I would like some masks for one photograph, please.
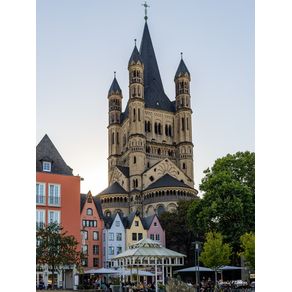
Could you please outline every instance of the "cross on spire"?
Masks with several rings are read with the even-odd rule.
[[[151,7],[146,3],[148,2],[144,1],[146,2],[141,5],[144,6],[145,10],[145,15],[144,18],[146,22],[148,18],[147,15],[147,8]]]

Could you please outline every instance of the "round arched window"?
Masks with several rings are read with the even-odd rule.
[[[93,215],[93,210],[90,208],[88,208],[86,212],[87,215]]]

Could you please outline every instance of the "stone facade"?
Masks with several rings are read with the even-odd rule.
[[[109,108],[108,141],[109,154],[108,159],[108,181],[109,187],[99,194],[104,214],[110,215],[115,212],[120,212],[126,215],[135,211],[140,211],[143,216],[147,216],[176,208],[178,201],[196,198],[197,192],[194,188],[194,176],[192,130],[192,116],[190,86],[191,76],[182,58],[180,62],[174,79],[175,85],[175,99],[171,102],[164,92],[162,83],[147,23],[146,21],[143,34],[140,50],[135,46],[128,63],[129,79],[129,98],[124,113],[122,109],[123,94],[115,76],[108,93]]]

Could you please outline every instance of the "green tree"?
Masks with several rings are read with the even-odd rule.
[[[192,244],[195,239],[190,227],[187,221],[187,214],[189,206],[192,204],[192,201],[179,201],[178,206],[176,210],[171,212],[165,212],[161,215],[160,215],[159,219],[162,225],[165,230],[166,242],[166,247],[182,253],[187,256],[186,263],[188,265],[194,264],[194,248]]]
[[[212,168],[204,171],[205,175],[199,188],[203,193],[203,198],[197,203],[191,205],[188,211],[188,219],[191,225],[194,233],[204,234],[210,231],[215,231],[220,232],[223,236],[225,241],[231,244],[234,254],[233,262],[236,263],[236,258],[240,249],[240,236],[247,232],[254,231],[255,227],[255,197],[254,193],[255,189],[255,157],[254,153],[246,152],[239,152],[233,155],[229,154],[222,158],[216,160]]]
[[[249,268],[250,270],[254,271],[255,269],[255,234],[251,232],[250,233],[246,233],[240,237],[242,252],[239,254],[242,255],[244,258],[245,262]]]
[[[199,259],[201,260],[204,265],[215,270],[215,283],[217,283],[217,272],[219,267],[230,264],[231,248],[228,243],[223,243],[223,238],[221,234],[219,233],[214,232],[210,232],[206,234],[206,241],[203,246],[203,250],[201,254]]]
[[[52,287],[54,287],[54,280],[55,272],[59,270],[66,265],[74,265],[79,266],[81,258],[81,254],[78,250],[78,243],[74,237],[70,235],[67,235],[67,232],[64,232],[62,227],[55,223],[52,223],[47,226],[36,231],[36,261],[37,265],[43,265],[47,264],[49,269],[52,273]]]

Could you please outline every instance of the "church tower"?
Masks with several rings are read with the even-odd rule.
[[[160,216],[163,212],[175,210],[180,200],[192,200],[196,198],[198,192],[194,187],[193,158],[192,129],[192,115],[190,89],[191,77],[182,57],[174,78],[176,90],[172,100],[165,93],[159,68],[147,21],[147,10],[148,6],[145,1],[145,22],[139,50],[136,45],[136,41],[128,63],[129,85],[129,95],[125,109],[122,112],[122,103],[123,95],[115,75],[108,94],[109,108],[108,141],[109,145],[108,168],[108,187],[101,192],[99,196],[104,214],[108,216],[118,212],[126,215],[138,211],[144,216],[156,214]]]
[[[146,156],[145,154],[146,142],[144,124],[144,113],[145,109],[144,94],[144,64],[136,46],[136,39],[135,44],[132,54],[128,63],[129,79],[129,136],[128,140],[129,150],[129,174],[130,182],[129,186],[130,192],[130,206],[133,211],[137,210],[141,211],[141,200],[142,178],[141,174],[145,171]]]
[[[181,60],[175,75],[174,82],[175,80],[176,98],[175,131],[175,140],[177,147],[177,163],[180,169],[194,181],[193,164],[193,154],[192,131],[192,111],[191,106],[190,85],[191,77],[182,57],[182,52],[181,54]]]
[[[114,78],[109,90],[108,94],[109,110],[108,114],[109,118],[108,127],[108,146],[109,152],[108,161],[108,165],[109,179],[113,170],[117,164],[121,149],[121,127],[120,120],[121,122],[122,101],[123,95],[122,97],[122,92],[116,78],[116,73],[114,73]]]

